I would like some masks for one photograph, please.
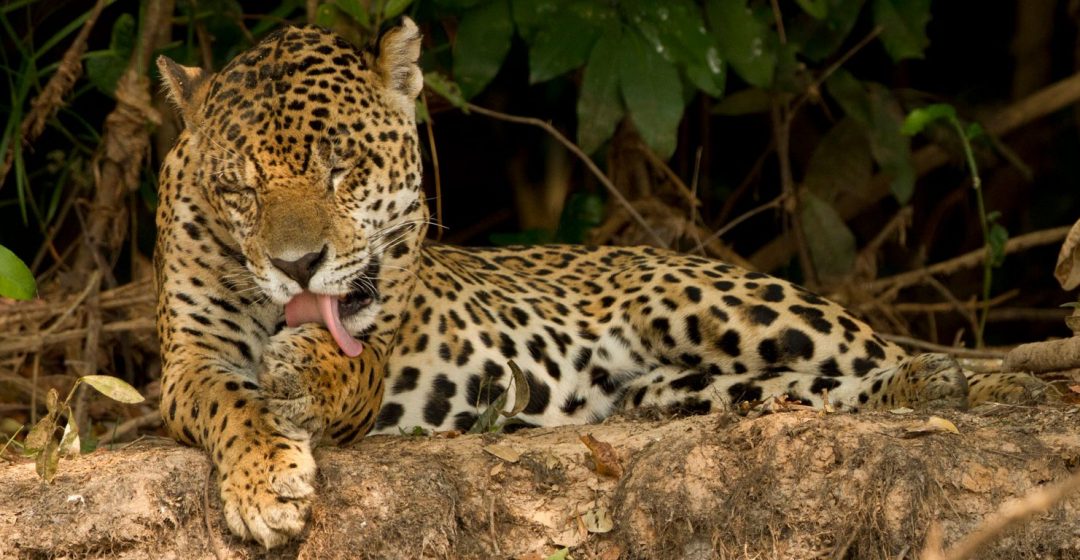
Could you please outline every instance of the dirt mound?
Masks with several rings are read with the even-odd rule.
[[[372,437],[355,449],[320,449],[319,496],[304,538],[272,556],[312,558],[541,558],[566,545],[575,558],[916,558],[932,521],[942,524],[946,544],[953,542],[1006,500],[1063,477],[1080,462],[1075,409],[996,407],[943,415],[961,434],[927,428],[927,415],[784,413],[752,419],[729,416],[705,416],[666,421],[617,419],[601,425],[531,430],[503,436],[421,437]],[[3,466],[0,490],[0,557],[165,558],[263,557],[260,548],[236,540],[226,532],[206,459],[197,451],[154,439],[118,451],[97,453],[63,462],[52,486],[38,481],[32,464]],[[1075,557],[1080,554],[1080,534],[1075,527],[1080,501],[1076,496],[998,541],[981,558]],[[624,475],[618,478],[597,474],[589,451],[578,438],[587,433],[612,446]]]

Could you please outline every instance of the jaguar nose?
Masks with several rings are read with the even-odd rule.
[[[276,258],[270,258],[272,264],[290,278],[298,282],[302,288],[306,289],[311,278],[315,273],[325,257],[326,251],[325,245],[321,251],[308,253],[295,260],[287,260]]]

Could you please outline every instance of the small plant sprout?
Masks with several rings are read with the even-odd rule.
[[[920,133],[930,124],[942,120],[955,131],[963,147],[966,164],[971,177],[983,236],[986,255],[983,261],[983,276],[982,301],[976,334],[976,347],[982,347],[984,342],[983,338],[989,307],[992,276],[992,269],[1001,266],[1005,257],[1005,246],[1008,239],[1008,231],[995,221],[1001,216],[1000,212],[986,212],[979,171],[973,152],[971,141],[985,134],[979,123],[971,123],[965,127],[957,116],[955,108],[948,104],[934,104],[911,111],[906,118],[902,129],[902,133],[912,136]]]
[[[50,389],[47,395],[46,404],[48,412],[28,433],[23,444],[23,455],[36,458],[36,470],[39,476],[47,482],[51,482],[56,474],[60,455],[73,456],[80,452],[79,430],[69,403],[81,383],[86,383],[111,399],[124,403],[132,404],[144,401],[144,397],[130,385],[115,377],[104,375],[90,375],[77,378],[64,401],[60,404],[58,392],[54,389]],[[56,437],[61,415],[68,420],[59,438]]]

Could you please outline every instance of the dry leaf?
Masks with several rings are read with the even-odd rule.
[[[618,560],[622,555],[623,549],[617,545],[613,544],[610,547],[595,555],[596,560]]]
[[[1064,290],[1072,290],[1080,285],[1080,221],[1077,221],[1069,231],[1062,245],[1055,269],[1055,277],[1061,285]]]
[[[500,462],[495,465],[489,472],[489,476],[494,477],[502,473],[503,472],[505,463]]]
[[[610,444],[597,440],[590,434],[585,434],[580,436],[581,441],[589,448],[593,458],[595,470],[598,474],[618,478],[622,477],[623,471],[616,452]]]
[[[582,520],[588,532],[593,533],[605,533],[610,532],[613,528],[613,522],[610,512],[606,507],[601,505],[596,508],[585,512],[582,516]]]
[[[481,448],[486,452],[505,461],[512,463],[516,463],[520,458],[520,453],[508,446],[499,444],[492,444]]]
[[[903,407],[899,407],[889,411],[890,413],[900,415],[909,414],[915,411],[911,408]]]
[[[923,436],[938,433],[951,433],[959,435],[961,433],[952,422],[946,419],[934,416],[931,416],[927,421],[916,426],[906,428],[901,436],[907,438]]]

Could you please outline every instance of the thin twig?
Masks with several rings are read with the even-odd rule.
[[[36,334],[9,339],[0,345],[0,355],[15,352],[37,352],[48,346],[85,338],[89,331],[86,327],[43,336]],[[124,332],[152,332],[156,326],[153,318],[139,318],[112,322],[103,324],[100,331],[105,334]]]
[[[212,462],[209,466],[207,476],[204,483],[203,502],[203,511],[208,543],[214,552],[215,556],[218,560],[227,560],[228,555],[214,530],[210,517],[210,488],[215,468]]]
[[[779,163],[782,189],[782,193],[791,200],[792,204],[788,215],[795,240],[800,264],[807,287],[812,290],[820,285],[819,279],[810,254],[802,224],[801,208],[796,193],[796,188],[791,167],[790,152],[790,129],[792,114],[784,102],[774,95],[771,105],[771,117],[776,148],[776,152]]]
[[[700,205],[701,203],[694,195],[692,191],[672,169],[653,152],[648,147],[641,143],[635,143],[632,148],[642,154],[657,168],[665,175],[682,195],[686,198],[688,203],[692,208]]]
[[[872,262],[872,258],[886,241],[891,238],[894,232],[899,232],[900,239],[903,239],[905,227],[910,224],[913,213],[913,207],[909,205],[900,209],[880,230],[871,241],[866,244],[859,252],[855,261]]]
[[[500,120],[539,127],[547,132],[581,160],[590,171],[635,220],[653,239],[660,247],[667,248],[667,243],[650,227],[641,214],[636,211],[631,204],[610,180],[583,151],[549,123],[537,118],[512,115],[474,105],[470,103],[465,106],[471,111]]]
[[[208,72],[213,72],[213,56],[211,40],[204,23],[201,18],[195,17],[198,12],[198,5],[197,0],[190,0],[192,17],[191,23],[193,24],[197,38],[198,48],[202,62],[202,68]]]
[[[986,250],[981,247],[963,255],[926,267],[867,283],[864,288],[867,292],[874,293],[910,286],[921,282],[928,276],[939,274],[947,274],[980,265],[987,256]],[[1015,237],[1008,240],[1004,248],[1004,253],[1009,254],[1035,247],[1055,243],[1065,238],[1071,226],[1063,226],[1033,232]]]
[[[109,433],[100,438],[99,445],[107,445],[119,440],[123,439],[132,433],[144,428],[151,427],[155,427],[161,424],[162,420],[161,411],[156,410],[126,421],[122,423]]]
[[[740,183],[736,188],[724,201],[723,206],[715,219],[714,224],[722,224],[726,223],[729,216],[734,210],[736,203],[741,197],[750,187],[753,183],[754,179],[760,175],[765,163],[775,147],[775,141],[770,136],[770,141],[762,151]]]
[[[977,349],[973,349],[958,347],[953,347],[937,344],[902,335],[886,334],[881,334],[882,337],[895,343],[902,345],[929,351],[945,353],[955,356],[969,358],[981,358],[1002,359],[1008,353],[1003,350]]]
[[[792,112],[796,111],[813,96],[819,95],[820,89],[824,82],[844,65],[856,54],[865,47],[879,35],[883,32],[883,27],[879,25],[874,28],[857,43],[832,64],[807,88],[807,92],[792,104]]]
[[[896,303],[892,304],[893,309],[900,313],[908,313],[945,312],[956,310],[958,306],[965,310],[970,310],[977,309],[982,303],[978,301],[959,302],[951,301],[949,302],[919,303]],[[997,305],[1014,298],[1019,295],[1019,290],[1014,289],[995,297],[991,301],[991,305]],[[1061,316],[1064,316],[1066,312],[1062,311]]]
[[[771,0],[771,5],[777,29],[778,36],[781,44],[786,44],[787,42],[786,34],[781,12],[779,6],[778,0]]]
[[[942,538],[939,525],[935,522],[929,531],[926,544],[921,556],[922,560],[962,560],[973,557],[978,551],[1010,529],[1038,514],[1045,513],[1071,494],[1080,489],[1080,471],[1060,483],[1037,488],[1021,498],[1009,501],[987,518],[974,530],[947,551],[942,552]]]
[[[699,210],[700,202],[698,195],[698,190],[700,174],[700,170],[703,153],[703,147],[699,146],[695,152],[695,160],[690,188],[690,196],[692,200],[690,208],[692,222],[695,226],[693,229],[693,237],[697,242],[699,247],[703,245],[702,237],[699,233],[702,228],[697,225],[705,226],[704,220]]]
[[[787,194],[781,194],[775,198],[750,210],[743,214],[737,217],[714,232],[694,249],[695,252],[700,250],[704,245],[713,241],[717,240],[743,222],[756,215],[772,208],[779,207],[787,198]]]
[[[978,333],[979,325],[979,320],[971,310],[965,307],[961,301],[943,284],[933,276],[928,276],[925,280],[927,284],[936,290],[952,305],[956,312],[962,316],[969,324],[975,333]],[[982,347],[981,340],[977,340],[976,347]],[[979,302],[979,307],[983,307],[983,302]],[[989,300],[986,300],[986,305],[989,306]]]

